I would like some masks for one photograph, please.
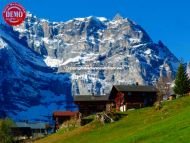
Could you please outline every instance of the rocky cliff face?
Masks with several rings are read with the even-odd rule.
[[[112,21],[102,17],[95,17],[77,18],[64,22],[49,22],[48,20],[40,19],[28,13],[25,22],[20,26],[7,31],[6,26],[1,25],[0,30],[0,43],[1,47],[0,52],[1,65],[0,69],[1,77],[1,101],[8,106],[0,108],[4,110],[10,110],[14,107],[19,109],[13,112],[12,114],[20,112],[28,111],[25,107],[33,106],[41,106],[49,108],[52,104],[56,104],[53,109],[58,109],[71,104],[62,104],[71,101],[70,91],[72,87],[72,95],[90,94],[101,95],[109,93],[113,84],[132,84],[138,82],[141,84],[152,84],[162,75],[174,76],[178,65],[178,60],[162,42],[154,43],[148,35],[139,25],[128,19],[117,15]]]
[[[138,82],[141,84],[152,84],[161,74],[174,75],[178,64],[178,60],[162,42],[154,43],[144,30],[141,27],[130,20],[117,15],[112,21],[102,17],[94,17],[78,18],[65,22],[50,22],[43,19],[39,19],[31,14],[28,14],[26,21],[23,25],[13,30],[18,31],[21,38],[25,38],[29,47],[43,56],[47,65],[51,67],[57,67],[59,72],[68,72],[72,74],[72,87],[73,94],[105,94],[109,92],[113,84],[131,84]]]

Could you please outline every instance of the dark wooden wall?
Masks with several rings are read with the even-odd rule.
[[[152,106],[156,100],[157,97],[156,92],[122,92],[124,94],[123,98],[124,102],[122,105],[119,106],[126,105],[127,109],[134,108],[139,108],[148,106]],[[118,98],[119,95],[120,97],[121,93],[121,92],[117,92],[116,96],[115,94],[115,99]],[[119,107],[115,107],[118,109],[119,109]],[[116,105],[118,105],[117,102]]]
[[[101,112],[106,110],[106,107],[107,101],[81,101],[79,102],[74,102],[78,105],[79,111],[81,114],[82,112],[82,116],[86,116],[94,113]]]

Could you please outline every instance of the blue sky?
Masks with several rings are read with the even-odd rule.
[[[52,21],[65,21],[77,17],[83,17],[92,15],[95,16],[101,16],[109,18],[107,19],[112,19],[116,13],[120,13],[123,17],[127,17],[134,21],[143,27],[154,41],[162,40],[167,47],[179,58],[182,58],[186,61],[190,61],[190,0],[14,0],[15,2],[19,2],[29,11],[35,15],[41,18],[46,18]],[[0,11],[2,11],[5,5],[14,1],[12,0],[0,0]],[[0,16],[0,22],[2,22],[2,16]]]

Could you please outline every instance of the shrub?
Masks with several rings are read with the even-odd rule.
[[[13,142],[13,138],[11,134],[11,127],[13,124],[13,122],[9,119],[3,119],[5,120],[0,120],[0,143],[12,143]]]

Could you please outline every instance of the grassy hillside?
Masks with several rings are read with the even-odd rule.
[[[147,108],[131,111],[127,111],[128,115],[119,121],[114,123],[103,125],[97,122],[94,122],[88,125],[74,130],[69,132],[64,133],[60,132],[52,135],[46,138],[36,142],[37,143],[186,143],[190,142],[190,135],[189,137],[190,129],[190,97],[185,97],[172,101],[168,101],[164,103],[163,107],[160,111],[156,111],[155,108]]]

